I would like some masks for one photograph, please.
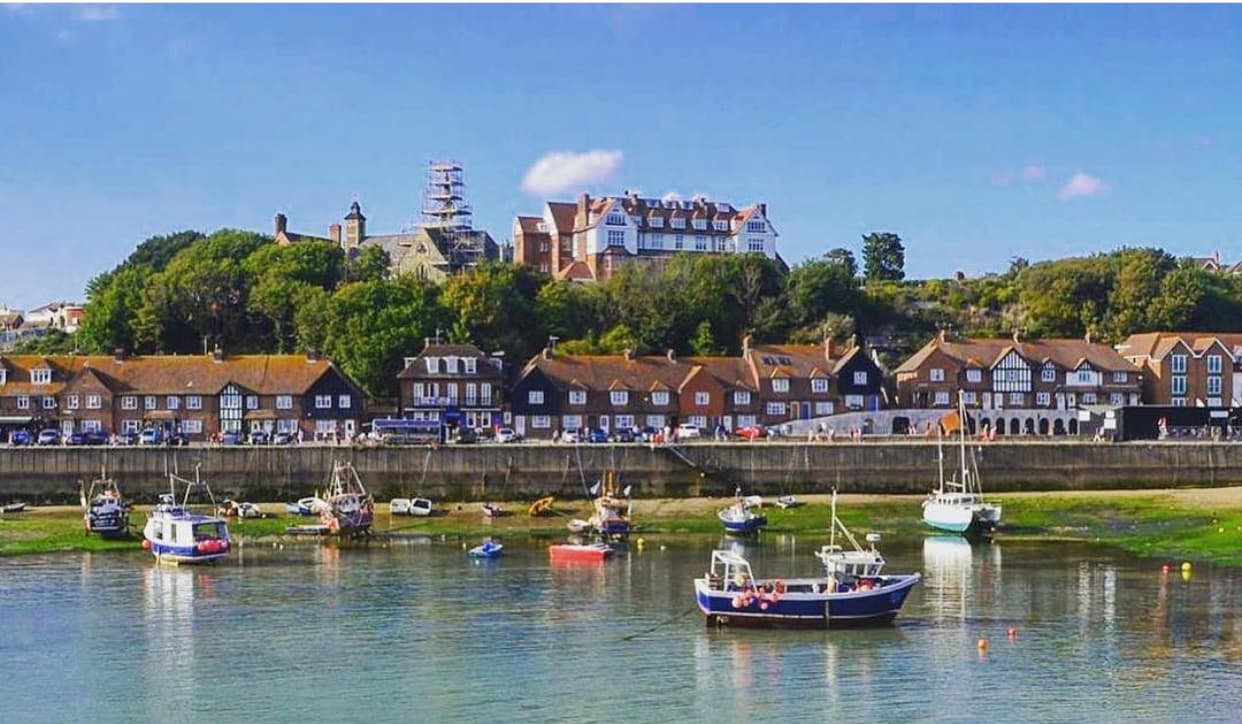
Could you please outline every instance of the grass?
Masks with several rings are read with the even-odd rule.
[[[1140,555],[1211,561],[1242,566],[1242,489],[1015,494],[995,496],[1004,506],[1004,526],[999,535],[1001,540],[1081,540],[1115,545]],[[559,501],[548,516],[530,517],[523,504],[510,504],[510,514],[494,519],[484,519],[477,504],[449,504],[436,515],[424,518],[390,517],[386,505],[379,504],[374,531],[380,535],[425,535],[472,539],[492,535],[512,537],[563,537],[569,518],[588,518],[591,509],[586,501]],[[141,540],[138,534],[128,540],[106,540],[83,533],[79,509],[70,507],[36,509],[0,519],[0,556],[75,550],[93,551],[134,550]],[[897,537],[916,537],[923,534],[919,496],[848,495],[839,500],[838,515],[857,534],[874,531]],[[715,514],[727,501],[703,499],[641,500],[635,502],[636,535],[719,534],[722,530]],[[793,509],[767,508],[770,532],[809,533],[826,531],[830,511],[826,496],[807,496],[808,504]],[[279,514],[267,518],[229,521],[232,536],[250,541],[282,538],[288,526],[315,522],[311,519]],[[141,531],[146,511],[136,510],[132,519],[134,531]]]

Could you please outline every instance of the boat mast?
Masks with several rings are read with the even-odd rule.
[[[940,495],[944,494],[944,462],[943,439],[943,426],[937,422],[937,437],[938,445],[937,449],[938,455],[939,483],[936,493]]]
[[[958,394],[959,432],[961,465],[962,475],[962,488],[963,492],[970,493],[970,480],[966,454],[966,419],[964,403],[964,394],[959,388]]]
[[[831,506],[830,537],[830,549],[835,550],[835,537],[837,525],[836,507],[837,491],[834,486],[832,493]]]

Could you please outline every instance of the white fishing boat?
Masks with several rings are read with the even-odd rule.
[[[153,553],[158,561],[177,564],[213,562],[227,557],[231,549],[231,542],[225,517],[191,512],[189,497],[194,490],[203,490],[211,501],[211,510],[216,507],[208,486],[200,479],[198,466],[196,466],[194,481],[179,477],[174,473],[169,473],[170,493],[162,494],[145,526],[143,547]],[[178,503],[176,487],[179,483],[186,489],[182,500]]]
[[[321,523],[326,527],[328,533],[351,535],[369,531],[373,523],[374,515],[374,499],[366,489],[352,464],[348,462],[334,462],[331,479],[325,493],[328,509],[320,514]]]
[[[923,519],[926,524],[935,529],[964,534],[991,532],[1001,523],[1002,506],[985,503],[977,468],[967,457],[966,438],[966,419],[963,395],[959,392],[956,424],[959,437],[960,469],[949,478],[945,478],[943,443],[943,437],[938,437],[938,456],[939,482],[937,487],[923,503]]]

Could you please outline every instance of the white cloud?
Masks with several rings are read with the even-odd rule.
[[[120,10],[115,6],[93,5],[85,5],[75,8],[72,16],[74,20],[82,22],[103,22],[119,20],[121,16]]]
[[[1107,192],[1110,188],[1109,184],[1098,178],[1082,172],[1078,172],[1071,177],[1067,183],[1060,188],[1057,194],[1058,198],[1062,201],[1094,196]]]
[[[1042,165],[1036,164],[1030,164],[1025,166],[1020,170],[1018,175],[1021,180],[1027,182],[1035,182],[1044,180],[1046,176],[1046,170]]]
[[[580,190],[582,186],[607,180],[619,169],[624,155],[620,150],[608,150],[596,149],[580,154],[568,151],[559,151],[546,154],[534,163],[526,173],[522,182],[523,191],[538,194],[551,194],[574,190]]]

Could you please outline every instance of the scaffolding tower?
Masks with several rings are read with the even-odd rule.
[[[446,255],[452,263],[473,267],[485,257],[484,240],[487,235],[474,232],[472,224],[472,211],[464,196],[465,186],[462,165],[456,161],[434,160],[429,163],[423,195],[422,214],[422,226],[432,233],[437,233],[443,237],[446,248]]]

